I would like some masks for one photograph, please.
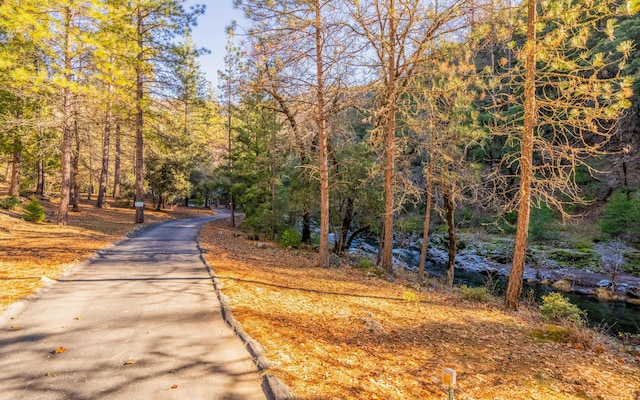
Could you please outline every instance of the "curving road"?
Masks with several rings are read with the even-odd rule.
[[[206,222],[228,216],[223,215],[186,220],[172,220],[146,229],[97,255],[86,265],[25,302],[26,306],[21,310],[20,303],[11,307],[15,315],[12,319],[0,318],[0,399],[151,399],[222,399],[226,400],[265,399],[258,373],[242,343],[222,320],[219,303],[208,270],[201,260],[197,237],[200,227]]]

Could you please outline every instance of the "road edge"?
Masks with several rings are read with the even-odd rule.
[[[291,391],[290,388],[274,375],[265,373],[271,366],[271,364],[264,354],[262,346],[256,341],[243,329],[241,324],[235,318],[229,304],[228,297],[222,293],[223,285],[217,277],[205,257],[206,251],[200,246],[200,235],[203,224],[197,236],[197,246],[200,252],[200,259],[206,267],[212,280],[214,289],[220,302],[222,316],[225,322],[236,334],[242,341],[262,376],[262,388],[266,396],[267,400],[295,400],[296,398]]]

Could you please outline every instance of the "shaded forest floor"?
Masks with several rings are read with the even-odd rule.
[[[479,302],[465,300],[459,290],[449,290],[433,279],[420,283],[410,274],[398,277],[391,282],[370,271],[344,266],[339,269],[320,269],[314,266],[315,254],[300,250],[285,250],[273,244],[260,249],[226,221],[213,222],[202,231],[201,241],[214,272],[220,279],[235,315],[248,333],[265,347],[266,356],[275,364],[268,372],[279,376],[302,399],[446,399],[447,391],[440,381],[443,368],[454,368],[458,375],[456,399],[640,399],[640,357],[628,354],[614,340],[590,330],[550,325],[541,320],[536,310],[526,308],[516,313],[505,312],[498,300]]]
[[[116,241],[140,226],[134,223],[135,209],[118,205],[109,199],[110,208],[102,209],[95,208],[95,202],[81,201],[79,212],[69,212],[69,226],[57,226],[56,219],[57,204],[46,201],[40,202],[46,210],[46,221],[42,223],[31,223],[22,220],[23,208],[27,201],[23,199],[22,205],[11,211],[0,209],[0,313],[10,304],[31,294],[46,283],[46,278],[55,279],[75,264],[90,257],[97,251]],[[198,214],[198,211],[177,206],[174,210],[160,211],[145,209],[145,225],[172,218],[182,218]],[[0,196],[6,194],[6,187],[0,187]],[[200,216],[210,211],[199,211]]]

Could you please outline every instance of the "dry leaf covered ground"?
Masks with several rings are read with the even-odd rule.
[[[390,282],[356,268],[322,269],[313,266],[314,253],[281,249],[273,244],[262,250],[223,220],[204,227],[201,241],[214,272],[221,280],[235,315],[248,333],[265,347],[266,355],[274,365],[268,372],[279,376],[302,399],[446,399],[447,391],[440,382],[443,368],[454,368],[458,375],[456,399],[640,399],[640,360],[621,351],[613,341],[589,331],[570,331],[545,324],[534,311],[505,312],[498,302],[466,302],[458,292],[446,290],[433,281],[418,287],[406,277]],[[559,332],[561,337],[558,341],[548,340]]]
[[[301,399],[446,399],[446,389],[440,383],[440,373],[446,366],[458,372],[456,399],[640,399],[640,361],[617,349],[615,343],[591,333],[574,332],[560,342],[535,338],[554,333],[554,328],[544,324],[533,312],[505,313],[498,303],[463,301],[460,294],[443,289],[433,282],[419,287],[403,278],[392,283],[361,270],[348,267],[327,270],[314,268],[315,253],[285,250],[274,245],[262,250],[224,222],[208,225],[202,232],[201,240],[214,271],[221,279],[237,318],[254,338],[265,346],[267,356],[275,365],[270,371],[284,380]],[[0,313],[9,304],[30,294],[41,285],[42,275],[54,279],[73,263],[86,258],[136,228],[132,209],[116,207],[99,211],[89,204],[82,204],[80,213],[70,213],[70,227],[60,227],[52,223],[33,224],[20,220],[21,210],[0,212]],[[147,223],[174,217],[189,216],[193,211],[156,212],[148,209],[145,214]],[[43,203],[49,212],[55,210],[55,204]]]
[[[88,202],[83,201],[80,205],[80,212],[69,212],[69,226],[58,226],[55,222],[55,211],[58,205],[44,200],[41,204],[47,211],[47,223],[30,223],[22,220],[22,206],[12,211],[0,210],[0,313],[10,304],[32,293],[46,283],[44,277],[54,280],[75,263],[88,258],[97,251],[119,239],[140,226],[134,223],[135,211],[132,207],[113,207],[106,209],[98,209]],[[187,217],[197,212],[179,207],[171,211],[157,211],[146,208],[145,213],[145,225],[171,218]],[[3,191],[7,187],[0,187],[0,196]]]

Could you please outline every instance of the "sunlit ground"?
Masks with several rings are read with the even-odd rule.
[[[251,336],[265,346],[267,357],[276,365],[271,371],[287,383],[301,399],[447,399],[447,388],[440,383],[443,368],[454,368],[458,376],[456,399],[636,399],[640,394],[640,361],[619,350],[615,343],[590,331],[570,331],[566,340],[560,343],[535,337],[550,329],[532,310],[525,310],[515,313],[505,313],[498,301],[481,303],[462,300],[461,295],[434,282],[419,288],[400,277],[395,284],[350,267],[328,270],[315,268],[309,259],[314,253],[286,251],[277,248],[257,249],[255,243],[239,237],[223,223],[214,223],[205,228],[202,237],[209,262],[222,281],[236,317]]]

